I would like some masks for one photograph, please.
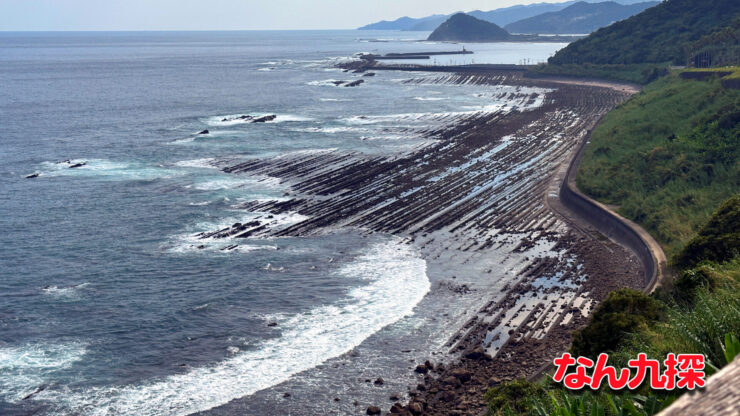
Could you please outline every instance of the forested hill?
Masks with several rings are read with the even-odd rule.
[[[509,33],[500,27],[492,23],[481,20],[463,13],[459,13],[454,15],[435,30],[427,39],[431,41],[456,41],[485,42],[503,40],[509,38]]]
[[[505,26],[506,30],[512,33],[532,34],[536,33],[553,34],[587,34],[613,23],[637,14],[650,7],[657,5],[657,1],[642,2],[631,5],[624,5],[611,1],[607,1],[599,3],[589,3],[581,1],[558,11],[543,14],[518,21]]]
[[[550,64],[627,64],[673,62],[677,64],[686,64],[686,47],[702,37],[730,24],[734,17],[740,15],[740,0],[667,0],[662,3],[627,19],[600,29],[589,36],[571,44],[549,59]]]

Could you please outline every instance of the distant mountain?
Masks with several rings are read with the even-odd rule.
[[[468,14],[480,19],[502,26],[524,19],[546,13],[561,10],[577,2],[575,1],[568,1],[560,3],[541,3],[526,5],[519,5],[487,11],[476,10],[469,13]],[[383,21],[367,25],[359,28],[359,30],[391,30],[414,31],[432,31],[452,15],[441,15],[440,14],[420,18],[402,17],[392,21]],[[646,0],[616,0],[621,4],[631,4],[641,2]],[[598,2],[604,0],[585,0],[588,2]]]
[[[609,0],[601,3],[589,3],[581,1],[558,11],[545,13],[506,25],[505,29],[511,33],[576,34],[588,34],[602,27],[607,26],[617,21],[625,19],[639,13],[648,8],[657,5],[659,1],[651,1],[627,5],[623,5]]]
[[[740,0],[666,0],[658,5],[647,9],[641,13],[598,30],[587,37],[572,43],[559,51],[548,60],[552,64],[624,64],[673,62],[679,65],[686,62],[686,47],[702,37],[730,25],[734,17],[740,16]]]
[[[418,18],[402,17],[393,21],[382,21],[361,27],[357,30],[401,30],[405,31],[416,30],[432,30],[438,26],[448,18],[448,15],[434,15],[422,18]],[[417,27],[431,27],[428,29],[417,29]]]
[[[497,25],[474,17],[463,13],[458,13],[451,17],[436,29],[432,33],[427,39],[431,41],[456,41],[479,42],[485,42],[503,40],[509,38],[509,33]]]

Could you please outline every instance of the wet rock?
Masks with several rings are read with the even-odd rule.
[[[483,348],[479,346],[472,350],[472,351],[465,355],[466,358],[476,360],[492,360],[492,358]]]
[[[367,415],[377,415],[381,414],[381,410],[379,407],[375,406],[369,406],[366,411]]]
[[[39,177],[41,175],[38,173],[32,173],[34,174],[30,174],[25,177],[26,178],[28,179],[35,178]]]
[[[463,368],[456,368],[450,372],[451,376],[455,377],[463,383],[471,379],[472,375],[470,371]]]
[[[450,386],[456,387],[461,385],[461,383],[459,379],[453,376],[449,376],[445,378],[444,378],[443,382],[447,385],[452,385]]]
[[[416,389],[420,391],[424,391],[426,390],[426,386],[425,385],[420,383],[420,384],[417,385]]]
[[[282,395],[284,396],[282,397],[287,398],[291,397],[291,394],[287,392]]]
[[[372,72],[368,72],[363,75],[365,77],[372,77],[376,75],[376,74]]]
[[[432,371],[434,370],[434,366],[432,362],[428,360],[423,364],[428,368],[428,370]]]
[[[254,123],[262,123],[266,122],[271,121],[277,118],[277,115],[272,114],[274,115],[269,115],[253,119],[251,122]]]
[[[204,129],[206,130],[203,130],[196,134],[200,135],[209,134],[209,130],[208,129]]]
[[[402,395],[401,393],[394,393],[390,396],[390,400],[395,401],[397,401],[401,399]]]
[[[382,385],[384,384],[384,380],[381,377],[377,378],[374,382],[374,384],[380,386],[378,385]]]
[[[81,162],[74,164],[68,167],[71,168],[77,168],[85,166],[88,163],[84,162]]]
[[[277,323],[275,322],[270,322],[266,325],[269,327],[273,327],[277,326]]]
[[[445,390],[447,391],[442,391],[439,395],[439,399],[442,401],[447,402],[451,402],[455,400],[456,396],[456,395],[453,391]]]
[[[394,403],[390,409],[390,413],[393,414],[397,414],[402,413],[403,409],[403,407],[400,403],[396,402],[397,403]]]
[[[423,412],[423,408],[421,404],[417,402],[414,402],[408,405],[408,409],[413,415],[417,416],[422,414]]]
[[[362,79],[351,82],[350,82],[344,85],[346,87],[355,87],[360,85],[365,82]]]
[[[418,365],[417,365],[414,371],[417,373],[424,374],[428,373],[429,370],[426,365],[422,364]]]
[[[335,402],[339,402],[340,400],[340,398],[336,397],[334,399]]]
[[[339,86],[346,83],[348,81],[332,81],[332,82],[335,86]]]

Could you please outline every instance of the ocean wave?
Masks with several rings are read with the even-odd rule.
[[[438,97],[414,97],[414,100],[423,101],[440,101],[445,99],[446,98]]]
[[[213,169],[217,168],[214,163],[217,160],[214,158],[201,158],[199,159],[185,160],[174,163],[175,166],[182,167],[196,168]]]
[[[105,159],[70,159],[70,160],[58,162],[50,161],[42,162],[39,167],[40,176],[58,177],[61,176],[79,176],[102,177],[117,180],[151,180],[155,179],[176,177],[184,174],[184,172],[159,166],[153,166],[138,162],[133,162],[113,161]],[[81,166],[71,168],[76,165]]]
[[[90,284],[86,282],[81,284],[69,286],[64,286],[60,287],[55,285],[47,286],[41,289],[44,294],[48,295],[53,297],[66,299],[71,300],[75,300],[80,298],[79,290],[86,287]]]
[[[252,114],[247,112],[238,114],[222,115],[210,117],[204,120],[207,125],[217,127],[221,127],[252,123],[253,119],[275,114],[277,116],[272,120],[267,121],[264,123],[254,123],[257,124],[270,124],[288,122],[296,122],[313,121],[313,118],[305,116],[288,114],[264,113],[256,113]],[[253,118],[246,119],[242,119],[241,116],[251,115]]]
[[[57,404],[60,413],[96,415],[113,414],[181,415],[210,409],[286,381],[292,376],[351,350],[372,334],[412,313],[413,309],[429,290],[430,284],[426,274],[426,263],[413,248],[396,239],[369,247],[367,253],[336,271],[337,277],[361,278],[366,284],[351,290],[344,299],[331,305],[325,305],[287,319],[280,324],[281,336],[257,345],[255,349],[238,352],[219,363],[137,385],[92,388],[81,391],[43,391],[37,397]]]
[[[44,342],[40,343],[30,343],[25,345],[0,348],[0,396],[5,400],[11,403],[16,403],[31,395],[45,389],[54,377],[55,372],[69,367],[76,362],[81,360],[86,353],[85,345],[81,343],[61,343],[55,344]]]

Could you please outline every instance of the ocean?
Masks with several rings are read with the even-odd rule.
[[[425,33],[340,31],[264,32],[0,33],[0,155],[0,230],[0,414],[96,414],[183,415],[218,408],[229,414],[228,402],[272,391],[276,401],[282,399],[281,383],[302,379],[302,391],[292,393],[298,403],[343,389],[325,382],[316,368],[375,337],[377,346],[426,320],[413,309],[431,288],[424,259],[398,236],[378,233],[367,235],[350,228],[304,237],[221,239],[202,234],[253,221],[280,228],[307,219],[296,213],[270,215],[243,209],[249,202],[285,199],[291,184],[274,177],[226,174],[220,169],[236,162],[335,151],[375,156],[399,155],[429,144],[424,135],[398,134],[399,129],[433,128],[437,115],[497,111],[511,104],[499,97],[511,87],[403,83],[411,74],[381,71],[373,77],[343,72],[333,66],[359,52],[378,53],[458,49],[460,45],[419,42]],[[437,63],[514,63],[543,61],[564,44],[500,44],[464,45],[477,54],[437,59]],[[281,414],[268,398],[238,409],[240,414]],[[366,82],[354,89],[335,85],[334,80],[362,79]],[[264,123],[252,123],[242,115],[278,117]]]

